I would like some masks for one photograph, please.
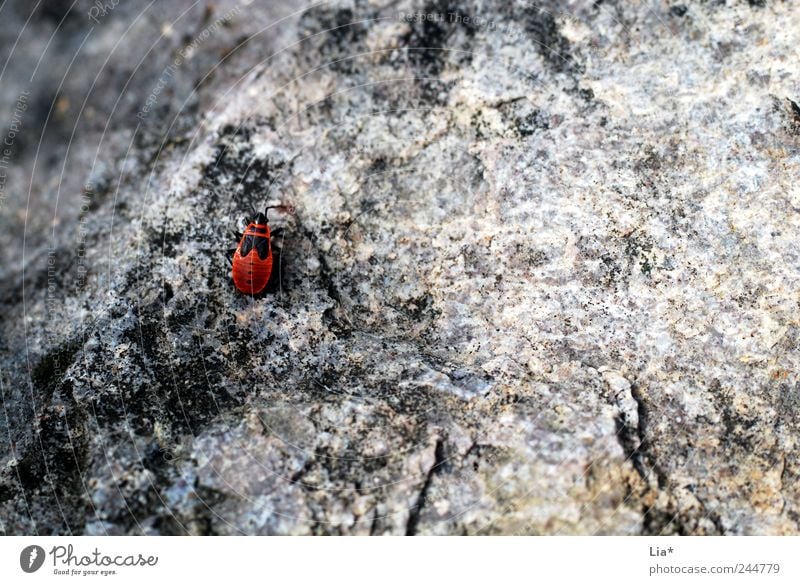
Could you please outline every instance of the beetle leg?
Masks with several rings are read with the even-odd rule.
[[[233,265],[233,258],[238,248],[231,248],[227,250],[226,260],[227,259],[231,266]]]
[[[243,234],[242,232],[232,231],[232,234],[237,241],[241,240],[243,236]]]
[[[277,228],[273,230],[271,230],[271,237],[277,237],[281,235],[284,231],[284,228]]]

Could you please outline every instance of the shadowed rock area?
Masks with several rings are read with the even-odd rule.
[[[158,10],[123,2],[104,14],[92,12],[93,2],[8,2],[0,17],[2,135],[13,135],[0,199],[0,534],[800,534],[800,255],[797,244],[800,227],[800,16],[790,3],[738,1],[649,5],[618,2],[380,1],[201,3],[158,2]],[[235,291],[226,258],[239,222],[252,208],[291,203],[296,212],[271,215],[279,258],[268,292],[253,299]]]

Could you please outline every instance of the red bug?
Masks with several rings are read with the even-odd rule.
[[[259,212],[247,222],[247,226],[244,232],[235,234],[239,242],[237,247],[232,250],[233,256],[231,260],[233,281],[237,289],[241,292],[252,296],[259,294],[266,288],[272,274],[273,262],[271,239],[283,230],[277,229],[271,232],[268,223],[268,213],[270,209],[279,209],[291,211],[291,206],[267,206],[263,213]]]

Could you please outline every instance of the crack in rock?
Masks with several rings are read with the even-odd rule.
[[[410,510],[405,533],[408,537],[417,534],[421,513],[425,506],[427,494],[434,476],[441,468],[444,464],[445,460],[444,455],[444,442],[441,438],[437,438],[433,451],[434,461],[428,470],[424,481],[418,494],[415,504]]]

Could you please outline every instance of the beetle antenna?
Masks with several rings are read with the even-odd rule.
[[[279,209],[288,213],[294,213],[294,205],[274,205],[272,206],[268,206],[265,208],[264,215],[268,218],[268,211],[271,209]]]

